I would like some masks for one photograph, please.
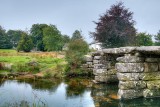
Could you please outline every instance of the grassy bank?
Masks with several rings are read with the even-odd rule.
[[[32,52],[28,53],[22,52],[17,52],[16,50],[12,50],[0,49],[0,73],[5,73],[3,72],[12,73],[22,73],[26,72],[30,74],[34,74],[38,76],[47,77],[45,78],[51,77],[55,77],[59,78],[63,76],[64,68],[66,63],[64,59],[64,54],[61,52]]]

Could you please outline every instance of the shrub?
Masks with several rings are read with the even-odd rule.
[[[76,40],[72,40],[69,42],[68,49],[66,52],[66,60],[68,63],[67,67],[66,68],[66,73],[68,74],[72,72],[73,73],[79,72],[79,69],[83,61],[83,57],[86,53],[87,55],[88,49],[89,51],[88,44],[82,39],[74,39]]]

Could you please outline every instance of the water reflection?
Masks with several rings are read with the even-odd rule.
[[[160,105],[160,98],[156,98],[148,99],[141,98],[132,100],[127,100],[121,101],[117,99],[118,84],[94,84],[91,80],[82,78],[84,79],[71,79],[63,81],[61,80],[41,80],[37,81],[33,80],[20,80],[22,81],[12,80],[0,81],[0,107],[28,107],[32,106],[49,107],[159,107]]]

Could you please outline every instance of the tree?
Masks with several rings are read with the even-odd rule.
[[[70,42],[70,37],[67,35],[62,35],[64,45],[65,44]]]
[[[43,34],[44,38],[43,36],[43,41],[45,49],[45,50],[50,51],[57,51],[62,50],[63,43],[63,39],[61,33],[60,32],[55,25],[51,25],[43,29]]]
[[[86,55],[89,50],[89,47],[86,41],[85,42],[83,38],[76,38],[78,39],[73,39],[69,42],[68,46],[68,50],[66,50],[66,60],[68,63],[68,68],[69,72],[74,72],[75,74],[77,68],[78,69],[79,69],[81,64],[82,64],[84,55]],[[72,38],[74,35],[73,33]]]
[[[76,30],[75,31],[72,35],[71,40],[80,39],[84,38],[83,37],[82,35],[82,31]]]
[[[160,46],[160,29],[157,34],[158,35],[155,35],[154,39],[155,37],[155,44],[156,46]]]
[[[8,36],[7,36],[5,31],[0,25],[0,49],[8,49],[12,48],[12,45],[10,41]]]
[[[34,44],[34,48],[35,46],[37,50],[41,51],[45,51],[43,40],[43,35],[44,37],[43,32],[43,30],[47,27],[49,26],[46,24],[33,24],[30,31],[31,32],[31,36]]]
[[[17,47],[17,51],[19,51],[30,52],[34,45],[31,38],[27,33],[23,33],[21,38],[19,42]]]
[[[107,10],[105,14],[101,16],[100,17],[99,22],[93,22],[97,25],[95,30],[97,31],[91,33],[91,37],[92,37],[97,41],[101,42],[103,47],[119,47],[129,45],[133,45],[135,40],[136,32],[136,28],[135,30],[134,25],[135,21],[132,18],[133,12],[131,12],[126,8],[124,7],[122,2],[120,2],[116,4],[111,6],[110,10]]]
[[[16,46],[17,47],[19,41],[22,36],[22,35],[24,32],[20,30],[9,30],[7,33],[7,35],[10,39],[10,41],[15,49]]]
[[[152,35],[144,33],[138,33],[136,36],[136,45],[139,46],[152,46],[153,45],[152,36]]]

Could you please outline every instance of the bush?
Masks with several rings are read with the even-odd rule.
[[[66,52],[66,60],[68,63],[68,64],[66,68],[66,72],[67,74],[74,73],[78,73],[79,71],[79,69],[83,61],[83,57],[86,53],[87,55],[88,49],[89,51],[88,44],[82,39],[74,39],[76,40],[71,40],[68,46],[68,50]]]

